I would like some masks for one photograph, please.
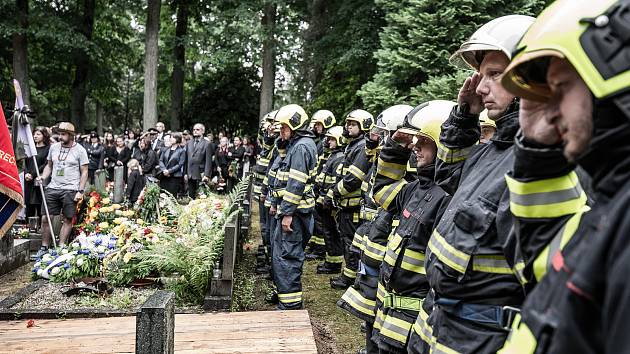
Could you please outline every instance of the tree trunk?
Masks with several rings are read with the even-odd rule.
[[[264,32],[263,48],[262,69],[263,74],[261,86],[260,101],[259,118],[262,119],[262,117],[273,109],[274,90],[275,80],[275,45],[276,47],[275,39],[276,5],[271,3],[266,3],[264,6],[262,21],[262,25]]]
[[[311,0],[310,17],[308,29],[304,33],[304,41],[305,59],[300,69],[302,76],[307,82],[306,92],[311,90],[320,82],[323,76],[323,61],[317,57],[317,52],[314,47],[317,43],[326,33],[328,26],[328,15],[330,3],[326,0]]]
[[[83,132],[86,119],[85,108],[85,103],[87,96],[87,82],[89,70],[89,59],[87,51],[85,48],[76,49],[74,54],[75,68],[75,76],[72,85],[71,117],[78,132]],[[92,39],[92,35],[94,26],[95,14],[96,0],[83,0],[83,17],[77,31],[82,34],[89,43]]]
[[[30,90],[28,70],[27,36],[26,32],[28,28],[28,0],[16,0],[17,18],[20,30],[13,35],[13,71],[15,78],[19,81],[22,93],[24,104],[30,106]]]
[[[178,1],[177,7],[174,54],[174,62],[172,74],[171,103],[171,130],[179,130],[180,126],[183,107],[184,90],[185,68],[186,64],[185,55],[186,45],[185,47],[188,24],[189,4],[187,0]]]
[[[143,118],[143,129],[146,130],[156,125],[158,116],[157,111],[157,80],[158,58],[158,45],[160,21],[160,16],[161,0],[148,0],[145,47],[145,70],[144,93]]]
[[[96,116],[97,134],[101,137],[103,137],[103,131],[104,133],[103,124],[103,109],[102,105],[100,101],[96,100],[96,107],[95,112],[96,110]]]

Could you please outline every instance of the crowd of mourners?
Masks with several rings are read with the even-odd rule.
[[[462,84],[456,101],[434,99],[415,106],[396,104],[374,115],[360,108],[345,114],[340,125],[332,111],[320,110],[309,116],[300,105],[287,105],[266,115],[258,133],[262,148],[254,170],[264,247],[259,249],[257,272],[268,273],[275,291],[265,299],[282,310],[303,309],[302,271],[305,259],[321,260],[316,273],[331,274],[330,287],[345,290],[336,305],[362,320],[365,345],[361,353],[630,353],[630,283],[626,277],[630,269],[630,217],[630,0],[556,0],[537,18],[515,14],[495,19],[480,27],[450,58],[452,65],[472,71]]]

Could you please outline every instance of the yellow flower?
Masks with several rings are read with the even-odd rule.
[[[118,217],[120,218],[115,218],[113,222],[118,225],[122,224],[126,219],[127,218],[122,217]]]
[[[100,222],[102,223],[98,223],[100,224],[98,225],[100,229],[105,229],[109,228],[109,223],[107,222]]]
[[[89,202],[88,204],[90,208],[94,207],[96,204],[96,199],[94,198],[90,198]]]
[[[102,213],[108,213],[114,210],[110,208],[112,207],[102,207],[99,211]]]
[[[110,204],[110,198],[105,198],[103,199],[102,199],[101,203],[102,205],[106,205]]]
[[[94,219],[98,217],[99,212],[98,210],[94,210],[92,211],[91,211],[89,215],[90,217],[90,218]]]
[[[123,260],[126,264],[127,263],[133,258],[133,254],[129,252],[128,252],[124,255]]]
[[[162,224],[164,224],[168,221],[167,220],[166,216],[162,216],[159,218],[159,222]]]
[[[137,220],[136,218],[136,223],[139,225],[144,225],[145,221],[139,218]]]
[[[123,216],[130,217],[134,215],[134,211],[132,210],[126,210],[128,211],[123,211]]]
[[[121,208],[121,205],[119,204],[112,204],[111,207],[113,210],[117,210]]]

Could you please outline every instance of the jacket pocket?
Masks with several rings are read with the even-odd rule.
[[[496,217],[496,207],[494,207],[488,202],[481,198],[473,202],[466,201],[455,214],[454,219],[454,225],[466,234],[470,235],[476,240],[480,240],[487,232],[493,223]]]

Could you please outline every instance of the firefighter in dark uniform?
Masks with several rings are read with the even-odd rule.
[[[354,283],[358,267],[359,251],[352,246],[352,242],[359,223],[359,216],[361,197],[361,185],[366,179],[370,164],[366,154],[364,134],[372,128],[373,122],[373,117],[369,112],[360,109],[350,112],[346,117],[344,136],[349,140],[345,152],[345,156],[342,170],[335,187],[331,190],[333,202],[338,206],[337,220],[339,232],[344,243],[344,255],[345,265],[341,275],[330,280],[331,287],[335,289],[346,289]]]
[[[377,353],[378,349],[371,340],[372,326],[374,322],[375,303],[378,280],[378,268],[384,255],[384,245],[391,230],[392,214],[385,210],[379,208],[373,198],[373,186],[376,169],[376,161],[382,145],[396,130],[403,122],[405,116],[413,107],[406,105],[396,105],[386,109],[377,117],[375,125],[366,136],[366,154],[370,159],[371,165],[368,175],[368,179],[362,184],[362,198],[360,218],[363,222],[357,229],[353,243],[360,251],[360,265],[354,285],[348,288],[337,305],[366,322],[366,347],[362,351],[368,353]]]
[[[259,133],[258,140],[262,148],[256,160],[256,164],[253,169],[254,179],[253,191],[254,195],[258,196],[259,216],[259,220],[263,244],[259,246],[257,254],[257,262],[256,273],[261,274],[268,273],[270,247],[269,234],[267,230],[268,207],[265,207],[265,196],[263,193],[263,187],[270,161],[273,152],[275,140],[277,134],[272,130],[274,112],[270,112],[264,116]]]
[[[507,178],[510,186],[512,212],[519,221],[517,233],[525,269],[530,268],[529,272],[522,272],[526,279],[538,283],[527,298],[508,342],[500,353],[630,353],[629,316],[630,225],[629,221],[630,193],[630,69],[628,62],[629,52],[630,2],[611,0],[595,2],[580,0],[561,0],[552,4],[539,17],[519,44],[518,51],[502,80],[505,88],[522,97],[520,155],[525,161],[516,163]],[[584,196],[572,167],[575,162],[591,176],[595,202],[590,211],[583,204]]]
[[[326,131],[335,125],[336,120],[332,112],[325,110],[318,110],[313,115],[311,119],[311,125],[313,125],[313,132],[316,136],[315,140],[317,147],[318,160],[316,170],[316,176],[320,177],[324,165],[331,152],[327,147],[326,138]],[[316,203],[315,213],[314,214],[315,224],[313,234],[309,242],[309,245],[305,255],[306,259],[324,259],[326,254],[323,230],[324,226],[322,223],[321,216],[323,212],[321,203]],[[316,179],[316,183],[314,187],[316,195],[320,195],[319,190],[324,181]]]
[[[316,270],[317,274],[336,274],[340,272],[343,261],[343,243],[337,228],[337,223],[335,219],[337,211],[332,202],[331,197],[326,194],[336,185],[337,177],[343,167],[344,153],[344,149],[346,145],[346,139],[343,135],[343,127],[339,126],[335,126],[327,130],[326,139],[330,154],[317,177],[319,181],[318,194],[315,208],[321,212],[322,231],[324,236],[326,252],[324,263],[319,264]]]
[[[407,114],[401,127],[385,145],[379,157],[374,191],[375,200],[385,209],[397,215],[398,225],[391,234],[385,247],[384,258],[380,266],[376,318],[371,338],[378,346],[381,353],[405,353],[410,330],[419,312],[422,302],[429,289],[424,270],[424,253],[433,227],[443,212],[449,201],[448,194],[434,183],[435,159],[437,148],[435,141],[439,139],[440,126],[446,119],[455,103],[446,101],[431,101],[415,108]],[[418,179],[410,183],[404,178],[408,161],[413,151],[417,159]]]
[[[506,67],[518,41],[535,19],[527,16],[513,15],[496,19],[481,27],[450,59],[454,64],[464,64],[478,71],[465,81],[458,95],[458,104],[442,127],[438,147],[436,166],[436,182],[452,195],[452,200],[432,234],[427,247],[425,266],[430,286],[434,293],[429,296],[435,305],[427,320],[434,338],[429,338],[431,351],[492,353],[501,348],[507,336],[507,320],[515,312],[509,307],[518,307],[524,300],[523,288],[507,261],[503,245],[513,227],[505,174],[512,168],[514,160],[513,148],[514,138],[519,127],[517,98],[502,87],[499,79]],[[489,143],[478,144],[480,136],[479,115],[485,106],[488,110],[488,117],[496,122],[497,132]]]
[[[272,247],[272,272],[277,291],[279,303],[278,308],[282,310],[302,308],[302,287],[301,278],[304,259],[304,240],[309,239],[313,229],[313,213],[315,202],[313,191],[313,178],[317,160],[316,146],[313,140],[313,134],[308,130],[309,122],[308,116],[300,106],[294,104],[290,104],[279,109],[275,116],[275,120],[280,126],[280,136],[283,141],[287,142],[286,155],[279,164],[274,183],[272,187],[274,199],[272,207],[277,221],[273,236]]]

